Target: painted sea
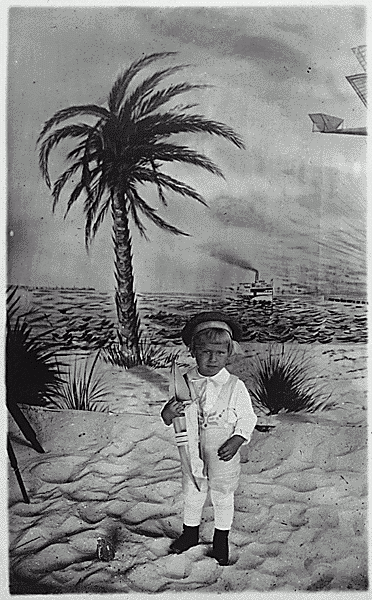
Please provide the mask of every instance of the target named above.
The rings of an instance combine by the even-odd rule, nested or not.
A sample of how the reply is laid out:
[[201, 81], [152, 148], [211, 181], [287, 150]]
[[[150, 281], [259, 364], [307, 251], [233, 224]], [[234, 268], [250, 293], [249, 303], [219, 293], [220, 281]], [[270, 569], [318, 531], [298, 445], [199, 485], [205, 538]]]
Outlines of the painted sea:
[[[338, 298], [333, 300], [312, 296], [276, 296], [270, 305], [252, 305], [248, 300], [241, 298], [227, 298], [217, 292], [190, 294], [172, 292], [138, 294], [138, 306], [141, 318], [143, 336], [156, 345], [181, 345], [179, 333], [188, 317], [202, 310], [223, 310], [239, 319], [243, 330], [243, 341], [270, 342], [284, 343], [294, 341], [306, 344], [317, 342], [324, 344], [367, 342], [367, 306], [365, 302]], [[89, 288], [34, 288], [19, 286], [18, 292], [23, 310], [35, 310], [43, 315], [43, 329], [57, 342], [64, 344], [66, 350], [85, 351], [106, 347], [116, 340], [115, 326], [116, 314], [113, 294]]]

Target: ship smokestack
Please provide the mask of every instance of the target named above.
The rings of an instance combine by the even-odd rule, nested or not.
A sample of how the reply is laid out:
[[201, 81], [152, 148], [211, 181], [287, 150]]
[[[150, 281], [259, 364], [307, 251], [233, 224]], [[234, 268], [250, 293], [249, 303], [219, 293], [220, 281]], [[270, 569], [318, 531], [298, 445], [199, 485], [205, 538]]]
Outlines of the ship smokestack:
[[256, 269], [255, 274], [255, 282], [256, 284], [259, 280], [259, 273]]

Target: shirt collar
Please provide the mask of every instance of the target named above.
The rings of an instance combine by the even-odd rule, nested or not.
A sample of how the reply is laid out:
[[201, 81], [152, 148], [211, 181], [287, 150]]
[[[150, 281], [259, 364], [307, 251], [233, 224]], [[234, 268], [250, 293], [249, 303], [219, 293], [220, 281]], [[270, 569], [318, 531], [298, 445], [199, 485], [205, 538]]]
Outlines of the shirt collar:
[[204, 376], [199, 373], [196, 366], [189, 371], [188, 375], [191, 381], [196, 381], [211, 380], [216, 383], [220, 384], [224, 384], [228, 381], [230, 374], [226, 368], [221, 369], [217, 374], [211, 377]]

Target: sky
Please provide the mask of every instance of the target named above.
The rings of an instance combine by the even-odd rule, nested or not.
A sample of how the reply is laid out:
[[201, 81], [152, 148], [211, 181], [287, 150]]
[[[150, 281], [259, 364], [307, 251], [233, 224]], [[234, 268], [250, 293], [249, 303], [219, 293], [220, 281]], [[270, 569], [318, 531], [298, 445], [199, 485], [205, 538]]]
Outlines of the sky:
[[[364, 5], [246, 5], [232, 7], [204, 6], [48, 6], [39, 4], [8, 7], [7, 80], [7, 211], [6, 234], [8, 283], [32, 286], [93, 287], [99, 290], [115, 289], [110, 214], [87, 252], [84, 243], [84, 217], [81, 203], [75, 206], [65, 220], [66, 195], [53, 214], [51, 195], [39, 171], [36, 141], [45, 121], [57, 111], [68, 106], [96, 103], [104, 105], [116, 77], [133, 61], [148, 53], [171, 51], [178, 54], [153, 64], [149, 71], [171, 65], [188, 65], [174, 80], [214, 86], [190, 93], [182, 101], [199, 103], [195, 111], [232, 127], [243, 138], [246, 148], [242, 151], [225, 140], [194, 134], [178, 140], [213, 159], [224, 173], [224, 180], [191, 166], [166, 166], [166, 171], [193, 186], [207, 200], [207, 208], [193, 201], [170, 196], [167, 208], [161, 207], [155, 190], [145, 190], [146, 197], [165, 219], [189, 234], [185, 237], [170, 235], [148, 224], [148, 242], [132, 227], [136, 291], [195, 291], [253, 280], [255, 268], [261, 276], [276, 283], [316, 281], [326, 292], [364, 288], [366, 279], [366, 137], [313, 133], [308, 114], [322, 112], [343, 118], [345, 127], [366, 126], [367, 111], [344, 76], [363, 71], [351, 49], [366, 42], [366, 15]], [[51, 155], [51, 174], [54, 181], [64, 166], [63, 147]]]

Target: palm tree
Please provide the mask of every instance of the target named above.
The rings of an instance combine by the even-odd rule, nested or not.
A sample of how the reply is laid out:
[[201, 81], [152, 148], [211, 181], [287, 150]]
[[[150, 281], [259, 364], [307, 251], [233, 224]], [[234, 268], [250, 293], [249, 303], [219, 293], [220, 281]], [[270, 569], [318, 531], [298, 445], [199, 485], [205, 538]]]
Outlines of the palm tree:
[[[176, 235], [189, 235], [167, 222], [143, 198], [138, 190], [139, 184], [155, 184], [162, 205], [167, 205], [165, 192], [170, 191], [207, 205], [200, 194], [193, 188], [161, 171], [162, 163], [179, 162], [193, 164], [223, 178], [221, 170], [207, 157], [185, 146], [169, 142], [168, 138], [175, 134], [203, 132], [225, 138], [239, 148], [244, 149], [243, 141], [230, 127], [197, 114], [187, 113], [195, 104], [181, 105], [158, 112], [168, 102], [181, 94], [210, 86], [184, 83], [172, 84], [164, 89], [156, 89], [159, 83], [189, 65], [172, 66], [158, 71], [142, 80], [137, 87], [130, 86], [134, 77], [153, 62], [176, 53], [164, 52], [148, 55], [134, 62], [116, 79], [108, 98], [107, 108], [97, 105], [80, 105], [59, 110], [45, 123], [37, 141], [39, 148], [39, 165], [46, 184], [52, 189], [53, 212], [66, 184], [72, 180], [74, 187], [68, 199], [65, 217], [77, 200], [83, 196], [85, 217], [85, 242], [87, 250], [109, 209], [112, 215], [116, 286], [115, 298], [118, 321], [118, 336], [122, 346], [139, 360], [140, 323], [134, 285], [130, 220], [146, 240], [146, 228], [142, 220], [143, 215], [162, 229]], [[51, 150], [68, 138], [76, 140], [75, 146], [67, 155], [69, 167], [59, 176], [52, 187], [48, 170], [48, 161]], [[58, 129], [58, 124], [78, 117], [95, 118], [94, 124], [82, 123], [66, 124]]]

